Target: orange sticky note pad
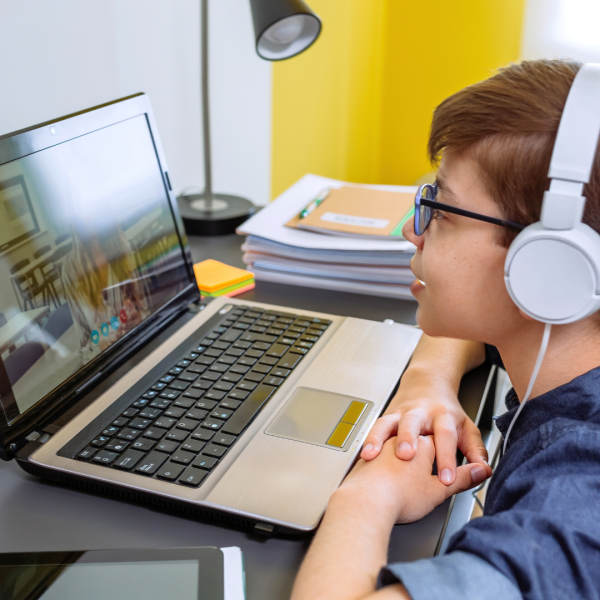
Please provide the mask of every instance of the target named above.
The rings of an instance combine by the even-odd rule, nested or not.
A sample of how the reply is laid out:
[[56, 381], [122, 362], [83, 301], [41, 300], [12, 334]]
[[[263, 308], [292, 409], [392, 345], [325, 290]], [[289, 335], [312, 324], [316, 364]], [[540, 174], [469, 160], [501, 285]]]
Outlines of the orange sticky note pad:
[[249, 271], [231, 266], [212, 259], [208, 259], [194, 265], [194, 271], [197, 283], [200, 288], [208, 292], [213, 292], [233, 285], [254, 278], [254, 274]]

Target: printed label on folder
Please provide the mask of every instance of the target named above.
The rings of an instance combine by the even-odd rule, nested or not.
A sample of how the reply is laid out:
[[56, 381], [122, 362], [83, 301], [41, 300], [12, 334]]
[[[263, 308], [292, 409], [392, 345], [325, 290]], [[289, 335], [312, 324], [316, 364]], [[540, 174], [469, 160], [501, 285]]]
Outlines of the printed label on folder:
[[326, 212], [320, 218], [320, 220], [340, 224], [353, 226], [366, 227], [378, 229], [382, 229], [387, 227], [390, 221], [389, 220], [363, 217], [339, 214], [338, 213]]

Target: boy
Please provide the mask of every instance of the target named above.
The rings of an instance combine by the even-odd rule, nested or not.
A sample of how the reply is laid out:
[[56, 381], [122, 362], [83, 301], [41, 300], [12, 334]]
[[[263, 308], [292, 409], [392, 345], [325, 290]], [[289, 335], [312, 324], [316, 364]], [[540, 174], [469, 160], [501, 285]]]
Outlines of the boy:
[[[504, 436], [526, 390], [542, 340], [545, 325], [524, 315], [510, 299], [503, 279], [506, 253], [519, 228], [539, 220], [543, 194], [549, 184], [547, 172], [561, 115], [579, 63], [539, 60], [509, 66], [491, 78], [458, 92], [439, 105], [433, 117], [428, 156], [439, 164], [436, 200], [476, 214], [513, 223], [503, 226], [435, 209], [427, 230], [416, 235], [412, 221], [405, 225], [404, 235], [418, 247], [410, 267], [418, 278], [410, 288], [419, 303], [417, 321], [426, 334], [405, 376], [390, 413], [379, 421], [365, 442], [361, 460], [332, 497], [321, 526], [297, 578], [292, 600], [427, 599], [599, 598], [600, 585], [600, 521], [594, 516], [600, 483], [600, 368], [600, 314], [553, 328], [548, 349], [529, 399], [515, 424], [488, 491], [484, 516], [469, 523], [452, 539], [446, 556], [384, 567], [391, 526], [419, 519], [450, 495], [480, 484], [491, 472], [472, 424], [465, 420], [452, 397], [460, 373], [481, 363], [485, 352], [499, 364], [498, 351], [514, 387], [506, 398], [508, 410], [496, 423]], [[590, 182], [584, 188], [585, 204], [584, 222], [600, 233], [600, 157], [597, 153]], [[471, 463], [456, 469], [452, 456], [458, 441]], [[440, 478], [430, 475], [436, 453]], [[440, 389], [443, 400], [434, 399]]]

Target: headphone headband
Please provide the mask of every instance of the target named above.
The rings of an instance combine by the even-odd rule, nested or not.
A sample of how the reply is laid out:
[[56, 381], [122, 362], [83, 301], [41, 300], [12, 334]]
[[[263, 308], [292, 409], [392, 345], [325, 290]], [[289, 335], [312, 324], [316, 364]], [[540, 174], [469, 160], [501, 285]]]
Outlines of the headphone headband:
[[563, 111], [553, 152], [548, 176], [552, 179], [566, 180], [571, 182], [588, 183], [593, 163], [600, 132], [600, 64], [589, 63], [582, 66], [575, 78], [572, 85]]

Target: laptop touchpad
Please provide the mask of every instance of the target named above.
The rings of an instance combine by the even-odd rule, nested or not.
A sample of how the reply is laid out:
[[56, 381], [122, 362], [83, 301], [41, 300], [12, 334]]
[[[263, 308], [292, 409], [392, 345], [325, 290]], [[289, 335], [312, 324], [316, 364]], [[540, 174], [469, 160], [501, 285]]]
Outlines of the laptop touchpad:
[[347, 451], [373, 406], [373, 402], [340, 394], [302, 387], [297, 389], [265, 431], [269, 435], [317, 445], [340, 451]]

